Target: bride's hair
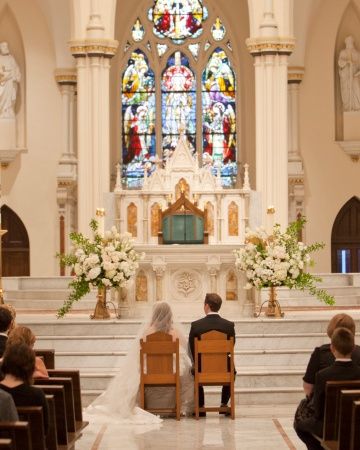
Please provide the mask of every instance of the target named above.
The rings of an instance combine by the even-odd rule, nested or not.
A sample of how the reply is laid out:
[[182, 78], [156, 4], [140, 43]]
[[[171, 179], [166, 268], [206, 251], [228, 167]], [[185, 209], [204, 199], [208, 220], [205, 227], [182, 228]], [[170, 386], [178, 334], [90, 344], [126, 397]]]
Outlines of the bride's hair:
[[173, 316], [172, 311], [168, 303], [164, 302], [158, 302], [154, 307], [150, 325], [157, 331], [161, 331], [165, 333], [169, 333], [172, 328], [173, 324]]

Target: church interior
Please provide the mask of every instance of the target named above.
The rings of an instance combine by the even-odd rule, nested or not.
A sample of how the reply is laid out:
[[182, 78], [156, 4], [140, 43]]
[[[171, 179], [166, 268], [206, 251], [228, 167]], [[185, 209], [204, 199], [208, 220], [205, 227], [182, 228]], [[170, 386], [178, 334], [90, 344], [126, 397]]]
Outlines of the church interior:
[[[56, 368], [79, 370], [82, 406], [86, 407], [106, 389], [120, 367], [141, 326], [158, 302], [168, 301], [175, 318], [188, 333], [191, 322], [203, 316], [205, 293], [218, 293], [223, 300], [221, 315], [235, 322], [235, 421], [212, 413], [197, 422], [194, 418], [165, 419], [161, 425], [90, 424], [70, 449], [125, 449], [306, 449], [291, 426], [296, 406], [303, 396], [302, 378], [314, 345], [327, 344], [326, 326], [333, 315], [346, 312], [360, 326], [360, 0], [41, 0], [0, 0], [0, 301], [16, 308], [18, 323], [30, 327], [37, 339], [35, 349], [53, 349]], [[283, 229], [305, 216], [306, 221], [297, 238], [306, 244], [324, 242], [324, 248], [314, 254], [314, 266], [308, 272], [322, 278], [317, 284], [336, 299], [330, 307], [304, 291], [281, 285], [276, 292], [284, 317], [273, 316], [262, 306], [271, 293], [268, 285], [261, 290], [245, 289], [247, 274], [236, 269], [234, 251], [246, 246], [248, 229], [271, 231], [276, 223]], [[76, 269], [62, 265], [58, 256], [73, 252], [73, 232], [91, 236], [90, 222], [95, 218], [101, 234], [115, 226], [120, 233], [130, 233], [135, 250], [143, 255], [130, 282], [107, 291], [106, 318], [92, 314], [100, 293], [93, 288], [61, 319], [56, 314], [68, 297]], [[217, 386], [205, 390], [211, 405], [217, 404], [220, 390]]]

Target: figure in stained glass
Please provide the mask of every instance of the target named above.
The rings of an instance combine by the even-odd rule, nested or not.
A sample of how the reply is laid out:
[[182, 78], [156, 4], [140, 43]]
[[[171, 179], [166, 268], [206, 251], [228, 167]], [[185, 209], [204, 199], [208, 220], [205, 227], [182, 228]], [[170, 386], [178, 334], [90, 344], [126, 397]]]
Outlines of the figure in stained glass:
[[180, 43], [188, 37], [198, 37], [202, 32], [202, 23], [207, 17], [207, 11], [200, 0], [155, 0], [154, 7], [149, 10], [149, 18], [153, 23], [154, 27], [153, 30], [156, 35], [161, 38], [168, 37], [176, 43]]
[[237, 171], [236, 162], [236, 120], [235, 97], [235, 76], [225, 52], [221, 48], [217, 48], [210, 57], [207, 65], [203, 73], [202, 85], [203, 121], [203, 165], [211, 166], [215, 175], [217, 168], [220, 168], [223, 186], [231, 187], [235, 180]]
[[190, 146], [195, 150], [196, 94], [195, 77], [189, 66], [189, 62], [187, 58], [178, 51], [168, 59], [167, 66], [163, 73], [162, 82], [162, 119], [163, 141], [163, 151], [164, 159], [166, 159], [171, 155], [177, 144], [181, 130], [184, 131], [188, 139]]
[[153, 71], [149, 68], [148, 61], [144, 53], [138, 49], [132, 52], [127, 66], [124, 72], [122, 82], [122, 128], [123, 134], [122, 138], [123, 144], [123, 177], [126, 181], [128, 187], [138, 187], [141, 185], [145, 168], [151, 172], [154, 164], [155, 152], [155, 80]]

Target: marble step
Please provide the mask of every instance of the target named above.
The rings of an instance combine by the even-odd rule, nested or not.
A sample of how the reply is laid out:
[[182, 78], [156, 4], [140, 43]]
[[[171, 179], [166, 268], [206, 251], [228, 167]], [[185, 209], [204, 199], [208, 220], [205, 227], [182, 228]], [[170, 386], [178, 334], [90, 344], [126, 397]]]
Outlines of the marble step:
[[[58, 319], [46, 316], [33, 319], [28, 316], [24, 316], [18, 315], [17, 322], [30, 327], [38, 338], [42, 336], [95, 336], [136, 335], [142, 322], [134, 320], [122, 320], [112, 319], [104, 321], [92, 321], [87, 318], [79, 320], [72, 318]], [[264, 335], [264, 337], [276, 334], [295, 335], [307, 333], [319, 333], [325, 335], [329, 320], [337, 311], [330, 311], [331, 314], [327, 315], [322, 318], [312, 318], [308, 315], [303, 318], [294, 318], [290, 316], [283, 319], [268, 319], [264, 318], [235, 320], [235, 326], [236, 334], [255, 335]], [[189, 332], [190, 320], [183, 323], [185, 333]], [[360, 329], [359, 313], [356, 317], [353, 311], [349, 313], [355, 317], [358, 329]]]
[[[237, 406], [246, 405], [273, 405], [276, 398], [276, 404], [281, 405], [293, 405], [295, 414], [296, 408], [301, 399], [305, 397], [302, 388], [247, 388], [235, 388], [235, 403]], [[205, 404], [208, 406], [217, 406], [220, 402], [220, 389], [215, 387], [206, 389], [205, 400]], [[82, 403], [83, 407], [87, 406], [97, 398], [102, 392], [101, 390], [84, 390], [82, 393]]]
[[[236, 367], [249, 366], [257, 366], [261, 367], [278, 365], [283, 366], [301, 366], [305, 367], [311, 354], [311, 349], [296, 349], [290, 350], [235, 350], [235, 363]], [[126, 355], [126, 351], [101, 351], [83, 352], [74, 351], [70, 352], [57, 352], [55, 356], [55, 367], [81, 368], [94, 367], [98, 368], [107, 367], [120, 367], [121, 361]]]
[[[75, 336], [40, 336], [37, 337], [36, 347], [44, 349], [49, 348], [64, 352], [72, 350], [76, 348], [77, 351], [99, 351], [103, 350], [110, 351], [127, 351], [135, 341], [135, 336], [131, 335]], [[322, 333], [304, 333], [300, 334], [270, 334], [266, 335], [260, 334], [240, 334], [236, 335], [235, 350], [257, 349], [257, 350], [306, 348], [312, 350], [315, 346], [319, 346], [329, 341], [328, 337]]]
[[[275, 387], [279, 388], [283, 387], [292, 388], [301, 388], [302, 384], [302, 377], [304, 373], [304, 368], [289, 369], [285, 367], [281, 369], [278, 367], [261, 368], [255, 367], [244, 367], [240, 368], [237, 368], [236, 387], [239, 388], [268, 388]], [[118, 372], [111, 369], [106, 369], [102, 368], [100, 372], [95, 369], [81, 371], [81, 390], [105, 390], [113, 378]]]
[[[285, 299], [295, 299], [299, 298], [304, 299], [316, 299], [315, 297], [311, 296], [307, 290], [303, 291], [294, 289], [289, 289], [285, 287], [276, 287], [276, 293], [278, 301]], [[336, 297], [339, 296], [360, 296], [360, 286], [319, 286], [328, 291], [328, 293]], [[261, 298], [265, 300], [268, 298], [268, 289], [263, 289], [261, 292]]]

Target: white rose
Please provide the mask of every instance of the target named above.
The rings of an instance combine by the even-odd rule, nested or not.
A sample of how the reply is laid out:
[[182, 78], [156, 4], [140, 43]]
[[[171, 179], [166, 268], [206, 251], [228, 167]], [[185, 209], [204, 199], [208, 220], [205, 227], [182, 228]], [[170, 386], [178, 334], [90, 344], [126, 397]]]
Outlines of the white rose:
[[93, 280], [98, 277], [101, 271], [100, 267], [98, 266], [97, 266], [93, 268], [88, 272], [87, 277], [89, 280]]
[[74, 271], [77, 276], [78, 276], [82, 275], [83, 271], [81, 265], [77, 263], [76, 263], [74, 267]]
[[108, 272], [107, 270], [105, 274], [107, 278], [112, 279], [116, 274], [116, 270], [109, 270]]

